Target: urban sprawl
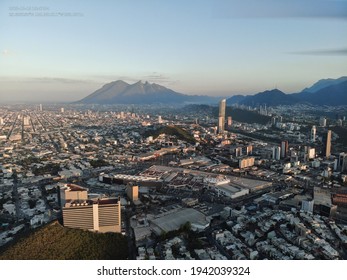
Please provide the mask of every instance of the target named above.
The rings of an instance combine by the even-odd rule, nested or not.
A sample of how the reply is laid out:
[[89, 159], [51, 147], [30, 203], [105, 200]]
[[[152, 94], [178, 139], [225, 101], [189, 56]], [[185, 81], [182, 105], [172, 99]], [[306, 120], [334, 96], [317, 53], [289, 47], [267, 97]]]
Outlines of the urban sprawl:
[[[187, 107], [192, 109], [158, 106], [141, 106], [51, 105], [45, 104], [0, 106], [0, 247], [14, 241], [19, 233], [30, 231], [59, 219], [64, 227], [82, 229], [98, 232], [117, 232], [127, 236], [131, 259], [199, 259], [203, 260], [246, 259], [347, 259], [347, 146], [340, 141], [342, 136], [339, 131], [347, 125], [344, 115], [318, 116], [312, 113], [316, 109], [303, 105], [293, 108], [282, 106], [272, 108], [260, 107], [227, 107], [224, 98], [218, 105], [218, 115], [211, 114], [203, 107]], [[235, 109], [270, 118], [266, 124], [236, 121], [229, 112]]]

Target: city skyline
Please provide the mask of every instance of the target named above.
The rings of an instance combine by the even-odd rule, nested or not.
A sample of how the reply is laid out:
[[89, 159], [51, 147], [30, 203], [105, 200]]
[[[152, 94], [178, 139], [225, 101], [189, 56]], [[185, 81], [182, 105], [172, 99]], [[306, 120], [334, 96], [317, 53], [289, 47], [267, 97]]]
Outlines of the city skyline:
[[195, 1], [162, 2], [156, 1], [105, 1], [101, 3], [76, 1], [72, 3], [65, 1], [32, 1], [24, 4], [19, 1], [2, 1], [0, 7], [2, 32], [0, 48], [1, 52], [0, 80], [2, 84], [0, 98], [2, 102], [29, 101], [55, 102], [75, 101], [88, 95], [106, 83], [120, 79], [129, 82], [141, 80], [160, 84], [181, 93], [229, 97], [236, 94], [253, 94], [267, 89], [278, 88], [287, 93], [298, 92], [323, 78], [337, 78], [346, 75], [346, 38], [347, 24], [346, 1], [248, 1]]

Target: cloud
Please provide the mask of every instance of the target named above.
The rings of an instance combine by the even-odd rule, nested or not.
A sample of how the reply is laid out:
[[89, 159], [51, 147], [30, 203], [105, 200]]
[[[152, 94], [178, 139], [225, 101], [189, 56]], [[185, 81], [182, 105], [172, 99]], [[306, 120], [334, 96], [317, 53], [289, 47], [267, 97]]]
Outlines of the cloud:
[[347, 1], [323, 0], [244, 0], [218, 0], [213, 2], [214, 4], [214, 17], [221, 18], [330, 18], [347, 19]]
[[4, 49], [1, 53], [2, 53], [2, 55], [6, 57], [15, 55], [15, 52], [8, 49]]
[[298, 55], [308, 55], [327, 56], [346, 56], [347, 54], [347, 48], [338, 48], [334, 49], [321, 49], [311, 50], [301, 51], [289, 52], [289, 54]]
[[144, 80], [148, 80], [152, 82], [170, 82], [170, 80], [171, 80], [169, 76], [164, 75], [157, 72], [153, 72], [149, 74], [144, 76], [143, 77]]
[[84, 79], [72, 79], [57, 77], [12, 77], [0, 76], [0, 81], [10, 82], [23, 83], [27, 83], [48, 84], [52, 84], [56, 83], [65, 84], [73, 84], [90, 83], [95, 81]]

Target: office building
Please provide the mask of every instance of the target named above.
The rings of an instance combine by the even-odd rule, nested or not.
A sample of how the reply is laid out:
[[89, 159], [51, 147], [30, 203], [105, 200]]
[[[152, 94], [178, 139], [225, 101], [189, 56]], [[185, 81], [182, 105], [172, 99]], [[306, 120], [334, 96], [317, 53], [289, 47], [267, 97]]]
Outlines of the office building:
[[232, 126], [232, 117], [230, 116], [229, 115], [227, 123], [229, 128]]
[[39, 110], [42, 111], [43, 111], [43, 108], [41, 103], [39, 106]]
[[121, 232], [121, 216], [120, 199], [112, 199], [104, 198], [106, 199], [90, 200], [70, 200], [66, 202], [62, 210], [63, 214], [63, 223], [65, 227], [83, 229], [92, 231], [103, 232]]
[[305, 212], [311, 213], [312, 215], [314, 206], [314, 201], [312, 200], [304, 200], [303, 199], [302, 204], [301, 210]]
[[307, 151], [308, 159], [314, 159], [315, 157], [315, 148], [310, 148], [309, 146]]
[[340, 153], [338, 158], [337, 169], [342, 172], [347, 172], [347, 153]]
[[272, 158], [275, 160], [280, 160], [281, 152], [281, 148], [279, 147], [273, 147], [272, 150]]
[[283, 158], [287, 157], [288, 153], [288, 141], [282, 141], [281, 144], [281, 158]]
[[219, 110], [218, 127], [218, 133], [223, 133], [225, 128], [225, 119], [226, 103], [226, 99], [222, 99], [219, 104]]
[[23, 118], [23, 125], [25, 126], [29, 126], [30, 124], [30, 118], [31, 117], [27, 116]]
[[235, 150], [235, 157], [243, 156], [242, 155], [242, 147], [236, 147]]
[[64, 113], [64, 108], [61, 108], [60, 112], [61, 110], [61, 113]]
[[139, 187], [136, 185], [131, 184], [133, 183], [128, 183], [127, 188], [127, 192], [126, 190], [128, 198], [133, 202], [138, 200], [139, 191]]
[[60, 204], [61, 208], [63, 208], [67, 200], [87, 200], [88, 198], [88, 189], [87, 189], [75, 184], [66, 184], [64, 187], [60, 188], [59, 193], [60, 197], [59, 195]]
[[240, 159], [239, 162], [239, 168], [245, 168], [249, 167], [254, 166], [255, 158], [253, 157], [245, 157], [247, 158]]
[[252, 145], [248, 145], [246, 148], [246, 154], [249, 155], [253, 153], [253, 146]]
[[326, 135], [323, 136], [323, 153], [325, 157], [329, 157], [331, 154], [331, 137], [332, 131], [330, 130], [328, 130], [326, 134]]
[[62, 211], [63, 221], [63, 225], [70, 228], [75, 228], [101, 232], [121, 232], [121, 206], [120, 199], [112, 198], [99, 198], [99, 197], [92, 199], [88, 197], [88, 190], [77, 185], [69, 184], [60, 189], [60, 200]]
[[312, 126], [311, 130], [310, 139], [311, 142], [315, 142], [316, 136], [316, 126]]
[[327, 119], [325, 117], [321, 117], [319, 123], [321, 127], [325, 127], [327, 123]]

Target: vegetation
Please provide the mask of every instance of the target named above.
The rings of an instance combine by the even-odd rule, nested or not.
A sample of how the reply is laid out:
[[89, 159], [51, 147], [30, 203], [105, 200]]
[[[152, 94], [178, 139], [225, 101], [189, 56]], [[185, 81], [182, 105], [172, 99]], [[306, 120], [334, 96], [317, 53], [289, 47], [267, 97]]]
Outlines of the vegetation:
[[75, 229], [69, 229], [62, 226], [57, 222], [46, 225], [24, 237], [18, 240], [14, 245], [10, 246], [0, 253], [0, 259], [7, 260], [110, 260], [116, 260], [127, 259], [128, 255], [127, 242], [125, 237], [117, 233], [97, 233]]
[[336, 126], [331, 128], [331, 130], [337, 134], [338, 134], [339, 138], [338, 137], [337, 142], [344, 146], [345, 147], [347, 147], [347, 128], [345, 127]]
[[256, 112], [237, 108], [226, 107], [226, 117], [231, 116], [233, 120], [240, 122], [249, 123], [257, 123], [265, 125], [271, 121], [271, 117], [262, 115]]
[[49, 163], [48, 164], [42, 167], [34, 167], [32, 171], [35, 176], [43, 175], [45, 174], [58, 175], [58, 172], [62, 170], [59, 164]]
[[146, 131], [144, 136], [146, 137], [153, 136], [153, 138], [157, 138], [160, 134], [163, 134], [175, 136], [179, 139], [186, 142], [194, 144], [196, 142], [193, 136], [190, 134], [185, 130], [177, 126], [165, 126], [156, 130]]
[[99, 159], [95, 160], [91, 160], [90, 163], [93, 168], [101, 167], [110, 165], [109, 163], [102, 159]]
[[191, 232], [191, 223], [189, 222], [184, 223], [186, 224], [182, 224], [178, 230], [175, 230], [167, 232], [163, 231], [159, 237], [160, 240], [163, 241], [167, 239], [170, 239], [176, 237], [174, 236], [178, 236], [181, 234], [189, 234], [187, 233]]
[[33, 156], [29, 156], [28, 158], [23, 159], [16, 163], [19, 165], [27, 166], [33, 163], [40, 163], [41, 161], [40, 159]]

